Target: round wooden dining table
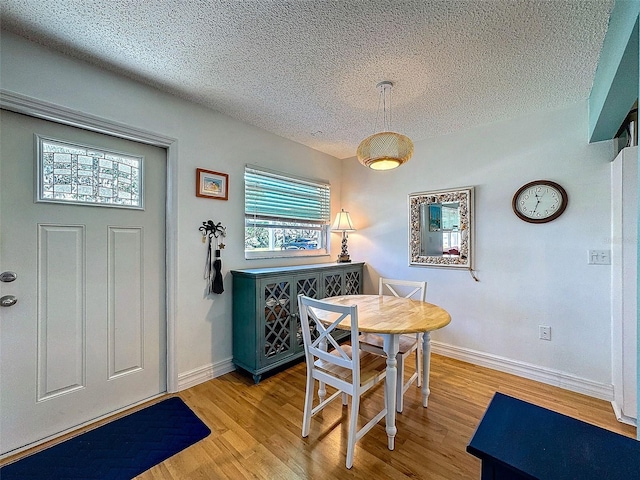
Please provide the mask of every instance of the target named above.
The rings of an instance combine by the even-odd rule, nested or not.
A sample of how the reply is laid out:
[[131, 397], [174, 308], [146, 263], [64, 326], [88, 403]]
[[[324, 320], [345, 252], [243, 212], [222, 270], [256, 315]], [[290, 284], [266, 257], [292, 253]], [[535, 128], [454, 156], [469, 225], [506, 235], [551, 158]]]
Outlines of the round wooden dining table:
[[[331, 304], [347, 306], [357, 305], [358, 331], [366, 333], [374, 333], [379, 335], [384, 339], [383, 348], [387, 358], [387, 365], [385, 383], [385, 395], [387, 403], [386, 430], [388, 437], [388, 449], [393, 450], [397, 429], [395, 424], [396, 410], [396, 388], [403, 388], [397, 385], [397, 355], [399, 347], [399, 336], [403, 334], [422, 333], [422, 359], [423, 363], [422, 374], [422, 400], [424, 408], [428, 406], [430, 359], [430, 332], [444, 327], [450, 323], [451, 318], [448, 312], [441, 307], [427, 302], [400, 297], [380, 295], [347, 295], [325, 298], [321, 300]], [[337, 328], [349, 330], [351, 326], [346, 318]]]

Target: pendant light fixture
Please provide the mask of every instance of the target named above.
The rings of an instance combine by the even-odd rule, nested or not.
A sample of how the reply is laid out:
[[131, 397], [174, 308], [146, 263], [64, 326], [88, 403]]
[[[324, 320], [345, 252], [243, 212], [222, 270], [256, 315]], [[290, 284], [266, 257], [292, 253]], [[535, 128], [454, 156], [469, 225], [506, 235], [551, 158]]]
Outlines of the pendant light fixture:
[[407, 162], [411, 158], [414, 148], [412, 141], [407, 136], [391, 131], [391, 90], [393, 83], [389, 81], [384, 81], [377, 84], [379, 92], [379, 101], [375, 127], [376, 129], [381, 108], [383, 113], [382, 126], [383, 130], [368, 137], [361, 142], [357, 150], [357, 157], [359, 162], [365, 166], [375, 170], [387, 170], [395, 168]]

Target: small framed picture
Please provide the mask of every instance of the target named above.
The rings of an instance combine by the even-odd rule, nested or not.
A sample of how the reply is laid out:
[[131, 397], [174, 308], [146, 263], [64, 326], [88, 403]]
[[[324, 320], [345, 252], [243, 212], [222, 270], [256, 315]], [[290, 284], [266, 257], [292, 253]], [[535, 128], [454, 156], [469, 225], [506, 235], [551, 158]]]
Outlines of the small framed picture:
[[223, 200], [228, 200], [228, 174], [221, 173], [198, 168], [197, 167], [196, 176], [196, 196], [199, 197], [209, 198]]

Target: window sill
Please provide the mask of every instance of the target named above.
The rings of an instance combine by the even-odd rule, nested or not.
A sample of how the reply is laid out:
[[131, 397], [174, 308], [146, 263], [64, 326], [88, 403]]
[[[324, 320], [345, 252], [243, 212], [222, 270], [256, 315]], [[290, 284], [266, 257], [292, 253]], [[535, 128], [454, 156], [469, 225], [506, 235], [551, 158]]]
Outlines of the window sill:
[[256, 259], [288, 258], [313, 257], [330, 256], [329, 252], [323, 249], [307, 250], [301, 249], [299, 250], [290, 250], [268, 251], [245, 251], [245, 259], [249, 260]]

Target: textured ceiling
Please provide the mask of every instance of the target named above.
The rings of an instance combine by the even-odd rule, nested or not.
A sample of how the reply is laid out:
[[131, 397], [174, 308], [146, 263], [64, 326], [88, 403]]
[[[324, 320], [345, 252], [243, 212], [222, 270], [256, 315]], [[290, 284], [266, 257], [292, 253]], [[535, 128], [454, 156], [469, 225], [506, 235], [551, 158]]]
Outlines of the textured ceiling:
[[353, 157], [361, 139], [374, 133], [378, 94], [375, 85], [385, 79], [395, 83], [392, 93], [392, 128], [409, 136], [415, 141], [547, 109], [556, 109], [588, 98], [606, 29], [613, 0], [462, 0], [343, 0], [339, 1], [271, 0], [1, 0], [0, 9], [1, 27], [40, 43], [123, 74], [339, 158]]

